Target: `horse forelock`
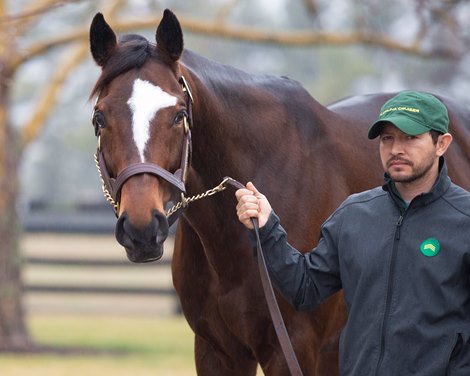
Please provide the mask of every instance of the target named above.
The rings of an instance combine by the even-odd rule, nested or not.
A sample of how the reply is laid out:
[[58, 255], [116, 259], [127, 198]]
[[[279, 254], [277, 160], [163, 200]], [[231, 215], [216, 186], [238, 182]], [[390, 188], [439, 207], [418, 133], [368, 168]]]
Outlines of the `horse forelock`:
[[142, 36], [134, 34], [127, 35], [124, 35], [120, 40], [116, 50], [103, 67], [102, 73], [95, 85], [91, 93], [90, 98], [98, 94], [114, 79], [118, 76], [130, 70], [142, 67], [151, 57], [156, 56], [156, 50], [155, 45]]

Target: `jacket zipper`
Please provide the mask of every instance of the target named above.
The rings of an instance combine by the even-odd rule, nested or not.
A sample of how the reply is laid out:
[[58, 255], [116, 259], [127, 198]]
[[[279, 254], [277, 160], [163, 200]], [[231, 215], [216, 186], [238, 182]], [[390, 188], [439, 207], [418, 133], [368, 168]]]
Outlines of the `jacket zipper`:
[[402, 213], [399, 218], [396, 225], [396, 229], [395, 240], [400, 240], [400, 234], [401, 226], [403, 221], [404, 213]]
[[396, 224], [395, 233], [395, 240], [393, 244], [392, 253], [390, 264], [389, 272], [387, 289], [386, 302], [382, 325], [381, 333], [380, 348], [379, 358], [377, 364], [375, 375], [378, 376], [383, 360], [384, 356], [385, 344], [385, 338], [386, 334], [388, 317], [390, 309], [392, 293], [393, 288], [392, 284], [394, 272], [396, 255], [398, 247], [398, 242], [400, 239], [400, 232], [404, 217], [405, 213], [401, 212], [400, 216]]

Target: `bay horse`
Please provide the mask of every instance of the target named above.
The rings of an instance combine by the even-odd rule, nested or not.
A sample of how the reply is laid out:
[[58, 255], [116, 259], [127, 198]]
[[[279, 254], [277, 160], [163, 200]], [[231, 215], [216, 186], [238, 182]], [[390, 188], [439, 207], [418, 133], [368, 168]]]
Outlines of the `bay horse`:
[[[269, 75], [252, 75], [232, 67], [214, 62], [184, 48], [182, 29], [175, 15], [166, 9], [156, 31], [156, 44], [138, 35], [125, 35], [119, 40], [100, 12], [95, 16], [90, 27], [91, 56], [103, 70], [90, 96], [97, 98], [92, 120], [99, 140], [97, 162], [103, 177], [105, 193], [114, 205], [118, 219], [115, 234], [118, 242], [124, 246], [129, 260], [140, 263], [159, 260], [170, 227], [165, 211], [169, 202], [198, 194], [219, 185], [225, 175], [243, 182], [252, 181], [270, 200], [288, 232], [290, 243], [302, 251], [311, 250], [318, 238], [320, 225], [347, 195], [382, 184], [383, 171], [379, 160], [377, 142], [367, 140], [367, 128], [376, 119], [381, 105], [395, 93], [354, 97], [326, 106], [319, 104], [298, 82]], [[288, 371], [267, 308], [246, 229], [236, 219], [234, 191], [228, 189], [211, 197], [195, 201], [179, 209], [172, 266], [173, 283], [180, 300], [184, 315], [195, 335], [195, 364], [198, 375], [248, 376], [256, 374], [258, 363], [266, 375], [287, 375]], [[276, 296], [304, 375], [338, 375], [338, 339], [347, 316], [342, 296], [339, 292], [313, 312], [297, 312], [280, 296]], [[454, 142], [447, 155], [450, 176], [458, 183], [470, 189], [469, 151], [470, 129], [465, 123], [470, 117], [470, 111], [447, 99], [442, 98], [449, 109]]]

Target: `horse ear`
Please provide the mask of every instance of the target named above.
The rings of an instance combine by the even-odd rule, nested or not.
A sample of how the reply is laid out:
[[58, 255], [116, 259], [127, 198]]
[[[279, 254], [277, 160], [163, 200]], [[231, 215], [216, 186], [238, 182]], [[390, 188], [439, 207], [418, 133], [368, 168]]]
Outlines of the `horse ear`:
[[116, 36], [114, 32], [111, 28], [106, 22], [103, 15], [101, 13], [97, 13], [94, 17], [91, 24], [90, 29], [90, 45], [91, 53], [95, 61], [99, 66], [103, 67], [111, 55], [113, 51], [117, 44], [117, 40]]
[[156, 36], [157, 48], [158, 48], [173, 61], [177, 61], [180, 57], [182, 53], [183, 49], [183, 35], [181, 27], [179, 22], [175, 15], [168, 9], [165, 9], [162, 19], [158, 27], [156, 32]]

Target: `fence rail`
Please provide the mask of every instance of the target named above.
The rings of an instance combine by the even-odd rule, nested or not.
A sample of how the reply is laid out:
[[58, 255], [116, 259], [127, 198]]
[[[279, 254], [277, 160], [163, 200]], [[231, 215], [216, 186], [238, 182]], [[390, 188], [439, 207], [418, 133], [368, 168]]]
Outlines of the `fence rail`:
[[102, 287], [96, 286], [92, 287], [76, 286], [61, 286], [41, 284], [31, 285], [26, 287], [27, 292], [63, 293], [81, 293], [104, 294], [125, 294], [138, 295], [136, 294], [145, 295], [161, 295], [176, 296], [174, 290], [169, 288], [130, 288], [108, 287]]
[[[81, 259], [59, 258], [51, 258], [29, 257], [25, 257], [25, 263], [32, 265], [43, 265], [66, 266], [80, 266], [107, 267], [134, 267], [128, 260], [119, 260], [89, 259]], [[158, 261], [158, 265], [163, 266], [167, 266], [171, 265], [171, 260], [167, 259], [162, 260]], [[141, 267], [146, 267], [144, 266], [148, 264], [142, 264]]]
[[25, 232], [21, 245], [24, 262], [24, 282], [27, 304], [31, 310], [58, 310], [75, 310], [86, 313], [86, 311], [100, 309], [103, 313], [112, 312], [134, 313], [147, 312], [155, 313], [164, 312], [175, 314], [181, 313], [179, 302], [172, 284], [171, 275], [171, 258], [173, 247], [173, 238], [167, 241], [164, 258], [154, 263], [135, 264], [128, 261], [122, 247], [117, 244], [113, 235], [72, 233]]

